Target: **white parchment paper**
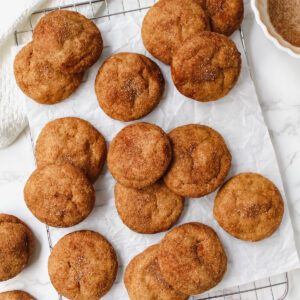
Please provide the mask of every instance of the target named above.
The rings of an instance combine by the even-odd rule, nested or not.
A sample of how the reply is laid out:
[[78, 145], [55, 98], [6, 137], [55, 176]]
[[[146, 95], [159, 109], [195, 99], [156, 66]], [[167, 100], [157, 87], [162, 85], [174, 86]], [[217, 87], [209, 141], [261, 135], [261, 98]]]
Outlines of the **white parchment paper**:
[[[235, 33], [232, 37], [242, 55], [242, 68], [240, 78], [234, 89], [225, 97], [221, 100], [209, 103], [201, 103], [182, 96], [173, 85], [170, 74], [170, 68], [153, 58], [145, 49], [142, 43], [140, 33], [140, 25], [143, 17], [140, 13], [136, 19], [131, 16], [125, 16], [99, 24], [105, 47], [100, 60], [88, 71], [86, 80], [70, 98], [54, 106], [46, 106], [40, 105], [25, 97], [27, 110], [32, 136], [34, 143], [44, 125], [50, 121], [59, 117], [76, 116], [88, 120], [103, 134], [109, 144], [114, 136], [127, 124], [110, 118], [99, 107], [94, 90], [94, 82], [97, 71], [105, 59], [112, 54], [123, 51], [135, 52], [147, 55], [157, 62], [163, 73], [166, 83], [166, 88], [163, 98], [157, 108], [147, 116], [139, 120], [157, 124], [167, 132], [180, 125], [191, 123], [205, 124], [215, 129], [222, 134], [232, 154], [232, 167], [228, 178], [240, 172], [258, 172], [272, 180], [278, 187], [286, 201], [279, 171], [274, 151], [249, 72], [239, 33]], [[287, 204], [281, 226], [270, 238], [256, 243], [241, 241], [232, 237], [222, 230], [214, 219], [212, 212], [215, 193], [198, 199], [188, 199], [185, 203], [185, 209], [178, 224], [194, 221], [202, 222], [212, 227], [218, 234], [223, 244], [228, 257], [228, 270], [223, 280], [214, 290], [231, 287], [290, 270], [299, 266]], [[51, 240], [53, 245], [64, 235], [75, 230], [86, 229], [95, 230], [107, 237], [117, 251], [119, 263], [119, 270], [117, 279], [112, 289], [103, 299], [129, 299], [123, 283], [123, 275], [125, 267], [133, 257], [152, 244], [159, 243], [165, 234], [143, 235], [134, 233], [123, 224], [119, 217], [115, 208], [113, 191], [115, 182], [106, 167], [95, 184], [96, 192], [96, 205], [90, 216], [84, 221], [78, 225], [67, 229], [50, 229]]]

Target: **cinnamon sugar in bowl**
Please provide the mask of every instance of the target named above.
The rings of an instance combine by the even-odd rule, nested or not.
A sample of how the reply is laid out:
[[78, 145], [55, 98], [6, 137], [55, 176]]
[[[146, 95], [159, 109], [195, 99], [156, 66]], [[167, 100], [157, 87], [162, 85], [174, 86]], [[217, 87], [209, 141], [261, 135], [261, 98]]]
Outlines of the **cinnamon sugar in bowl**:
[[257, 22], [262, 29], [268, 39], [274, 43], [276, 47], [296, 58], [300, 58], [300, 0], [251, 0], [251, 5]]

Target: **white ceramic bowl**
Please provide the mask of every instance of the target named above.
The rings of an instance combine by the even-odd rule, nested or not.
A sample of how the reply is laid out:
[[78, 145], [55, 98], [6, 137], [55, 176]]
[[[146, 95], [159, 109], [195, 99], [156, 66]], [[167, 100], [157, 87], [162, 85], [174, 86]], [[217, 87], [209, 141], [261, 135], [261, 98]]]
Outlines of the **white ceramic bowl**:
[[276, 31], [273, 26], [270, 20], [268, 13], [268, 8], [267, 6], [268, 0], [251, 0], [251, 5], [254, 12], [256, 21], [262, 29], [267, 38], [273, 42], [277, 48], [287, 53], [292, 56], [300, 59], [300, 47], [296, 47], [292, 45], [281, 37]]

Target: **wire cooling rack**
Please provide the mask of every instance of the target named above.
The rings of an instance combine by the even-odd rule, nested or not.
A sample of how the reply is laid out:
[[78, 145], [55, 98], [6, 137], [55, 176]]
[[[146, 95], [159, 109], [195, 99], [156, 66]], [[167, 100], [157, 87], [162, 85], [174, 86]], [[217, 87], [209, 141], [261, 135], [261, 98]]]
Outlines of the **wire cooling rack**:
[[[29, 18], [28, 23], [22, 28], [16, 30], [14, 34], [16, 45], [20, 45], [29, 42], [32, 38], [33, 29], [41, 17], [51, 11], [59, 9], [66, 9], [76, 11], [81, 13], [90, 19], [97, 23], [109, 19], [117, 18], [127, 14], [136, 14], [141, 13], [141, 11], [149, 9], [158, 0], [95, 0], [79, 2], [75, 0], [70, 0], [68, 4], [55, 7], [47, 8], [34, 12]], [[217, 292], [205, 293], [199, 297], [190, 297], [194, 300], [272, 300], [282, 300], [286, 298], [289, 288], [289, 282], [287, 273], [269, 277], [265, 279], [228, 289], [224, 289]], [[46, 227], [50, 251], [52, 249], [52, 242], [49, 228], [47, 225]], [[245, 53], [247, 53], [244, 41], [243, 31], [240, 28], [240, 35]], [[62, 298], [59, 294], [59, 299], [63, 299]], [[116, 300], [120, 299], [112, 299]]]

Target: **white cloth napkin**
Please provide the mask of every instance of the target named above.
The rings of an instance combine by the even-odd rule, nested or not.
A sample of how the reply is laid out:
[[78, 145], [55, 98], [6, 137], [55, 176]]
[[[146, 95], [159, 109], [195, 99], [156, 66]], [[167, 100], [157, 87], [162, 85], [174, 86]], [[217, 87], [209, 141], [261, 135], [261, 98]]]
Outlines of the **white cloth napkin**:
[[[12, 143], [27, 124], [27, 119], [23, 107], [23, 102], [17, 97], [15, 81], [13, 74], [13, 64], [14, 56], [11, 50], [12, 46], [15, 45], [14, 35], [13, 33], [16, 28], [24, 23], [26, 19], [34, 9], [36, 9], [41, 2], [41, 0], [26, 0], [28, 1], [18, 0], [19, 1], [14, 1], [9, 5], [14, 5], [14, 18], [9, 16], [7, 18], [7, 23], [3, 26], [0, 27], [0, 148], [4, 147]], [[9, 4], [2, 4], [4, 9]]]

